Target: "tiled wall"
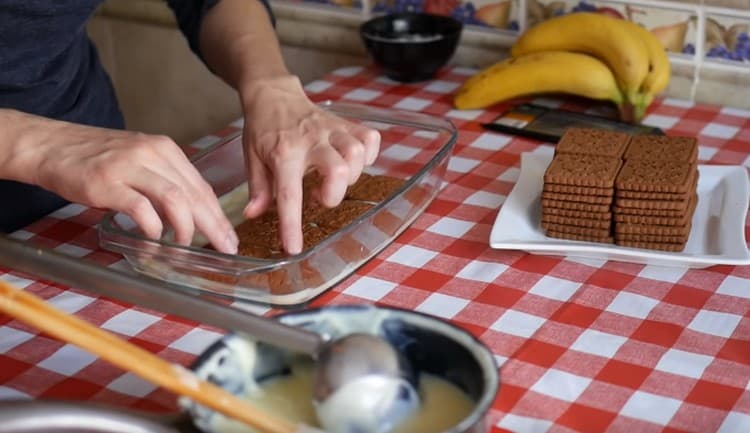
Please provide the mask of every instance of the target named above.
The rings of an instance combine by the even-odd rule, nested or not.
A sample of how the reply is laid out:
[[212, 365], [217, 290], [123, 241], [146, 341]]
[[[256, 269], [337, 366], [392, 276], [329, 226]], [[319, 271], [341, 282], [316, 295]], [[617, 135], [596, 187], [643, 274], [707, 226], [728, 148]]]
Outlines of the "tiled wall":
[[465, 23], [466, 33], [501, 36], [509, 41], [535, 23], [550, 17], [575, 11], [594, 11], [632, 20], [648, 28], [662, 41], [669, 51], [673, 66], [673, 79], [668, 90], [669, 95], [683, 98], [750, 108], [750, 97], [744, 97], [750, 84], [750, 0], [541, 0], [271, 0], [271, 2], [298, 3], [355, 15], [362, 19], [392, 11], [423, 11], [451, 16]]
[[421, 11], [452, 16], [466, 24], [469, 30], [488, 31], [516, 35], [535, 23], [550, 17], [575, 11], [594, 11], [632, 20], [646, 26], [661, 39], [673, 57], [696, 63], [702, 61], [726, 65], [750, 67], [750, 0], [665, 1], [651, 0], [630, 1], [622, 0], [296, 0], [306, 3], [316, 4], [367, 16], [400, 11]]

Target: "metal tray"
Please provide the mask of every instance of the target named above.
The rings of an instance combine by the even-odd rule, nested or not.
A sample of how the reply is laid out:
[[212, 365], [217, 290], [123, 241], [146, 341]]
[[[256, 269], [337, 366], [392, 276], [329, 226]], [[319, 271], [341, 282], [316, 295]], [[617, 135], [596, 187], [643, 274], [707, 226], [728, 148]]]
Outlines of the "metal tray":
[[192, 424], [191, 420], [182, 414], [157, 416], [143, 412], [94, 403], [56, 400], [17, 400], [19, 401], [0, 401], [0, 433], [164, 433], [201, 433]]
[[[347, 119], [378, 129], [382, 137], [380, 153], [375, 163], [365, 169], [368, 174], [383, 174], [405, 179], [403, 186], [348, 225], [302, 253], [277, 259], [260, 259], [220, 253], [204, 247], [206, 240], [197, 235], [190, 246], [181, 246], [171, 242], [169, 232], [160, 240], [145, 239], [130, 218], [120, 213], [108, 213], [99, 225], [100, 244], [104, 248], [122, 254], [136, 271], [194, 291], [283, 307], [304, 304], [345, 278], [387, 246], [413, 222], [433, 200], [439, 191], [450, 155], [457, 138], [457, 130], [448, 120], [419, 113], [372, 107], [357, 104], [326, 102], [321, 107]], [[215, 190], [227, 215], [235, 225], [242, 221], [241, 211], [247, 199], [247, 185], [241, 138], [239, 133], [204, 150], [192, 159], [194, 164]]]

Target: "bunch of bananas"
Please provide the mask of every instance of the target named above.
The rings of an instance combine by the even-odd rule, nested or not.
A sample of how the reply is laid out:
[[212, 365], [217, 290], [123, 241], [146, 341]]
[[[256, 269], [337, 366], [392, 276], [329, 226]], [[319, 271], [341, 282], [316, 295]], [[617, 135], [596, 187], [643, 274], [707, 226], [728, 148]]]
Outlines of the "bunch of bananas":
[[513, 97], [541, 93], [568, 93], [599, 100], [608, 100], [617, 105], [624, 120], [638, 122], [655, 96], [665, 89], [670, 79], [670, 63], [664, 47], [652, 33], [635, 23], [596, 13], [581, 12], [564, 15], [549, 19], [529, 29], [516, 41], [511, 50], [511, 57], [486, 68], [468, 79], [458, 90], [454, 97], [454, 106], [459, 109], [471, 109], [482, 108]]

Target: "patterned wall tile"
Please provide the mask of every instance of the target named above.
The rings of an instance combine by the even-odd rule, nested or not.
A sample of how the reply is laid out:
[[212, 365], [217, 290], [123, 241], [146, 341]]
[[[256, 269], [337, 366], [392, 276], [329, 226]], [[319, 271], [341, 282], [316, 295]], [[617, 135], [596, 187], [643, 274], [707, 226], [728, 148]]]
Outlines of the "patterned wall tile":
[[409, 11], [416, 12], [423, 12], [451, 16], [460, 21], [466, 25], [512, 32], [518, 31], [519, 0], [374, 0], [374, 5], [372, 10], [374, 14]]
[[659, 7], [645, 2], [599, 1], [597, 0], [527, 0], [528, 10], [528, 22], [530, 26], [551, 17], [572, 12], [596, 12], [623, 19], [628, 19], [641, 25], [648, 29], [657, 36], [671, 53], [678, 53], [692, 56], [695, 52], [697, 8], [691, 7], [686, 7], [675, 4], [674, 7], [667, 3], [659, 3]]
[[707, 6], [720, 7], [739, 9], [743, 9], [747, 10], [750, 9], [750, 2], [747, 0], [662, 0], [673, 3], [691, 4]]
[[728, 62], [750, 66], [750, 14], [743, 16], [737, 11], [731, 14], [726, 11], [719, 13], [709, 9], [706, 14], [705, 21], [705, 34], [704, 47], [706, 59], [710, 61]]
[[[281, 0], [279, 1], [288, 4], [295, 4], [293, 3], [304, 4], [310, 6], [318, 6], [325, 9], [330, 9], [340, 11], [350, 11], [360, 13], [366, 6], [364, 0]], [[272, 3], [280, 0], [271, 0]]]

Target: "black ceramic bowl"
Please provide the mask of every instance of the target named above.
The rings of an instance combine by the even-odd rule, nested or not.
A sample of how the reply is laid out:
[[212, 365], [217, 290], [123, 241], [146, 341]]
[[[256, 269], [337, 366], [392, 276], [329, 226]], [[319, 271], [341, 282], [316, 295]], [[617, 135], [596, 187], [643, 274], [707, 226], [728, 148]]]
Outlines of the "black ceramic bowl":
[[423, 13], [394, 13], [374, 18], [360, 25], [360, 35], [368, 51], [377, 65], [381, 67], [388, 77], [401, 82], [413, 82], [431, 79], [441, 67], [445, 65], [455, 52], [462, 30], [462, 23], [450, 17]]

